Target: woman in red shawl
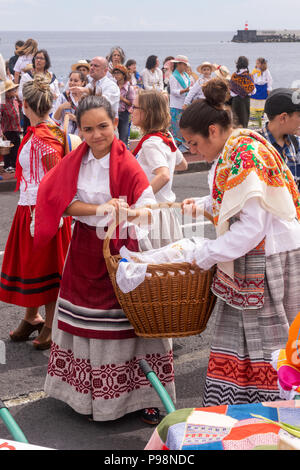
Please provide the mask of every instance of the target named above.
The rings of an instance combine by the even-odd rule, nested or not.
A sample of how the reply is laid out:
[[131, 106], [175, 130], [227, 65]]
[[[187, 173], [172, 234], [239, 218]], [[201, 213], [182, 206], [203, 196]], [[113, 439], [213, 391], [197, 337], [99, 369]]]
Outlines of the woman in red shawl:
[[[81, 101], [76, 113], [78, 124], [85, 141], [78, 149], [66, 156], [61, 163], [47, 174], [40, 185], [37, 202], [35, 242], [39, 248], [48, 243], [54, 235], [62, 214], [70, 215], [76, 220], [71, 243], [63, 274], [52, 331], [52, 346], [45, 388], [46, 394], [67, 403], [78, 413], [92, 416], [95, 421], [110, 421], [137, 410], [142, 410], [143, 421], [157, 424], [160, 400], [140, 370], [139, 361], [146, 358], [173, 398], [175, 393], [172, 349], [170, 340], [156, 339], [146, 339], [136, 336], [134, 330], [117, 301], [107, 270], [103, 254], [103, 240], [109, 219], [99, 215], [115, 207], [117, 213], [121, 211], [130, 217], [130, 208], [134, 207], [138, 216], [149, 216], [148, 211], [140, 208], [156, 202], [147, 177], [137, 161], [122, 142], [116, 138], [114, 132], [117, 124], [110, 104], [104, 97], [90, 96]], [[138, 248], [137, 242], [128, 238], [127, 230], [111, 240], [111, 252], [116, 255], [124, 244], [133, 250]]]
[[[24, 105], [24, 110], [31, 123], [23, 140], [19, 151], [16, 169], [17, 187], [20, 191], [20, 198], [6, 246], [0, 281], [0, 300], [7, 303], [17, 305], [26, 308], [25, 316], [16, 330], [10, 333], [11, 339], [16, 342], [27, 341], [34, 331], [38, 331], [39, 335], [33, 342], [34, 348], [43, 350], [51, 347], [51, 330], [56, 301], [58, 294], [65, 258], [71, 237], [70, 219], [66, 219], [61, 228], [57, 230], [53, 239], [42, 249], [36, 250], [33, 245], [35, 208], [38, 189], [40, 182], [47, 171], [60, 162], [64, 154], [64, 135], [59, 129], [49, 118], [49, 112], [52, 108], [53, 100], [48, 81], [37, 75], [34, 80], [25, 84], [23, 89]], [[39, 307], [45, 305], [46, 315], [45, 322], [39, 312]]]

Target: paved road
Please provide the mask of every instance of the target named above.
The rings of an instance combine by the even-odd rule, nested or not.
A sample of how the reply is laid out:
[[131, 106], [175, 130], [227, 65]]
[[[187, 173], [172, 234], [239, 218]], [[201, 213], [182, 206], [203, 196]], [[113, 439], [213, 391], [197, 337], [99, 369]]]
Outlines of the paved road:
[[[143, 450], [154, 429], [142, 423], [136, 413], [127, 416], [114, 422], [102, 423], [91, 423], [84, 417], [77, 414], [69, 407], [63, 403], [47, 397], [43, 393], [44, 380], [47, 368], [49, 352], [39, 352], [34, 350], [30, 342], [18, 345], [8, 341], [8, 332], [16, 326], [22, 317], [22, 308], [7, 305], [0, 302], [0, 338], [4, 343], [6, 350], [6, 364], [0, 366], [0, 397], [6, 404], [31, 443], [56, 449], [107, 450]], [[213, 322], [212, 318], [206, 331], [201, 335], [195, 337], [176, 339], [174, 343], [176, 385], [177, 395], [177, 409], [201, 405], [204, 382], [208, 360], [210, 336]], [[178, 201], [190, 196], [199, 196], [207, 194], [207, 173], [193, 173], [195, 174], [176, 175], [174, 179], [174, 188]], [[5, 244], [13, 217], [18, 198], [17, 193], [0, 193], [0, 217], [1, 221], [0, 232], [0, 253], [5, 250]], [[212, 226], [205, 225], [205, 236], [210, 238], [214, 236]], [[10, 439], [4, 425], [0, 424], [0, 437]], [[0, 264], [3, 256], [0, 254]]]

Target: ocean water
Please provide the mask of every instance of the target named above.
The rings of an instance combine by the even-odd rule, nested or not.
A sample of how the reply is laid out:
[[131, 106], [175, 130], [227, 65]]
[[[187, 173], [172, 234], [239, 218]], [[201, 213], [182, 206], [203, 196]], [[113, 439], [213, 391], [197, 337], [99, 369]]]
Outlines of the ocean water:
[[103, 32], [99, 31], [89, 32], [26, 32], [0, 31], [0, 52], [6, 60], [13, 55], [15, 41], [19, 39], [35, 38], [39, 42], [39, 47], [48, 50], [52, 64], [51, 69], [61, 81], [66, 81], [71, 65], [81, 59], [90, 59], [96, 56], [106, 56], [113, 46], [119, 45], [124, 49], [127, 59], [134, 58], [137, 62], [139, 72], [143, 70], [147, 57], [153, 54], [159, 57], [161, 64], [166, 56], [180, 54], [188, 56], [193, 69], [205, 60], [227, 66], [232, 73], [235, 69], [235, 63], [240, 54], [248, 57], [250, 64], [250, 71], [255, 65], [256, 57], [264, 57], [268, 60], [269, 68], [274, 80], [274, 87], [290, 87], [298, 80], [300, 85], [300, 43], [256, 43], [240, 44], [232, 43], [231, 40], [235, 32]]

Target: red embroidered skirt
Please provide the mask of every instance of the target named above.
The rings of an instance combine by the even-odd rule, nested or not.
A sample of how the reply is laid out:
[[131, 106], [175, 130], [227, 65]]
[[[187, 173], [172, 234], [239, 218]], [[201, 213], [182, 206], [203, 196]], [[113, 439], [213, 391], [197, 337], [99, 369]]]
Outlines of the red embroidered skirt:
[[58, 230], [57, 234], [45, 248], [36, 250], [33, 246], [33, 239], [30, 233], [31, 214], [28, 206], [18, 206], [15, 215], [9, 235], [5, 250], [0, 280], [0, 301], [24, 307], [38, 307], [56, 301], [58, 295], [62, 273], [66, 256], [71, 238], [71, 219], [65, 219], [62, 229]]

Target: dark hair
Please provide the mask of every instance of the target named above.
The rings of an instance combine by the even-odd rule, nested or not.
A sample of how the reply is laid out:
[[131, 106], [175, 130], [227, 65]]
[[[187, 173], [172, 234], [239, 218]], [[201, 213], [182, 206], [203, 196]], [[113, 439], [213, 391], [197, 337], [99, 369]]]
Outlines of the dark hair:
[[48, 52], [44, 49], [40, 49], [42, 50], [39, 50], [35, 53], [33, 58], [32, 60], [33, 68], [35, 68], [35, 59], [37, 55], [38, 54], [42, 53], [44, 55], [45, 61], [45, 66], [44, 70], [47, 71], [48, 71], [51, 66], [51, 63], [50, 58]]
[[26, 43], [24, 41], [20, 40], [19, 40], [15, 43], [15, 47], [21, 47]]
[[81, 125], [81, 120], [82, 116], [84, 113], [93, 109], [97, 109], [102, 108], [104, 109], [111, 120], [112, 121], [114, 121], [115, 117], [112, 107], [109, 101], [103, 96], [96, 96], [92, 95], [86, 97], [81, 100], [77, 108], [76, 113], [76, 117], [79, 128]]
[[146, 68], [149, 70], [153, 69], [154, 68], [155, 68], [157, 61], [158, 57], [154, 55], [152, 55], [148, 57], [146, 63]]
[[80, 77], [81, 82], [83, 82], [86, 86], [88, 82], [88, 81], [86, 77], [83, 73], [84, 72], [82, 72], [78, 70], [74, 70], [70, 72], [69, 77], [70, 78], [72, 74], [78, 74]]
[[237, 71], [241, 70], [242, 69], [248, 69], [249, 63], [249, 62], [248, 58], [244, 56], [240, 56], [237, 61], [236, 64]]
[[174, 60], [176, 58], [172, 56], [167, 56], [169, 57], [166, 57], [163, 63], [163, 65], [167, 62], [171, 60]]
[[213, 124], [219, 124], [224, 129], [228, 129], [232, 124], [232, 116], [230, 111], [225, 106], [226, 101], [228, 100], [230, 96], [229, 87], [226, 81], [218, 78], [215, 78], [208, 81], [202, 88], [205, 98], [204, 100], [199, 100], [194, 102], [184, 111], [180, 120], [180, 128], [185, 129], [189, 129], [196, 134], [200, 134], [204, 137], [209, 137], [209, 127]]
[[132, 59], [129, 59], [126, 63], [126, 67], [128, 68], [132, 65], [136, 64], [136, 60]]

